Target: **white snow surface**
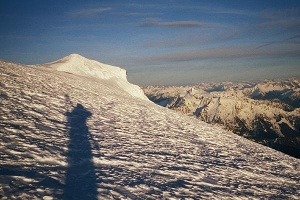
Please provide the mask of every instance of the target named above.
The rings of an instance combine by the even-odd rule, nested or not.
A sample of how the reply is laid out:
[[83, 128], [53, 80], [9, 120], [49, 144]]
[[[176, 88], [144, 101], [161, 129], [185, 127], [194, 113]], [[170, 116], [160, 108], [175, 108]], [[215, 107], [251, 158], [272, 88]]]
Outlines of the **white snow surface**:
[[88, 59], [78, 54], [71, 54], [59, 60], [41, 65], [36, 65], [39, 66], [46, 67], [60, 71], [87, 77], [93, 77], [106, 80], [113, 79], [113, 82], [118, 84], [121, 88], [133, 96], [138, 97], [143, 99], [147, 99], [142, 90], [138, 86], [131, 84], [127, 81], [127, 71], [121, 68], [101, 63], [97, 61]]
[[300, 199], [300, 161], [281, 153], [195, 119], [159, 106], [145, 99], [137, 98], [113, 82], [119, 79], [101, 79], [66, 73], [39, 67], [31, 67], [0, 61], [0, 98], [0, 199], [197, 199]]

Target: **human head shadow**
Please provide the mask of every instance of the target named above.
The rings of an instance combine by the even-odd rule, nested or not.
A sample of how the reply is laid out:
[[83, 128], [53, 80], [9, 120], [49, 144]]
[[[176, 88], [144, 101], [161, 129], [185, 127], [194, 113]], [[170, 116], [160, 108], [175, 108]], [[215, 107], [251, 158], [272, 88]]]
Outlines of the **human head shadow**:
[[68, 167], [66, 173], [65, 185], [63, 197], [65, 199], [97, 199], [97, 187], [96, 180], [95, 169], [94, 165], [92, 161], [92, 149], [90, 141], [92, 139], [88, 127], [86, 123], [88, 118], [93, 114], [84, 107], [84, 106], [78, 103], [76, 107], [70, 112], [66, 113], [69, 131], [69, 140], [67, 157]]

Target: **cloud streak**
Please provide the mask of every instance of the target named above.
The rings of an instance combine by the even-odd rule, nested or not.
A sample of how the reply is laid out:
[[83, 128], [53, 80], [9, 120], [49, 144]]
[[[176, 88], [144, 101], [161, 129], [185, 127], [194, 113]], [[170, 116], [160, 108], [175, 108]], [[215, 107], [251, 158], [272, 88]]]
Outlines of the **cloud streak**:
[[281, 56], [296, 55], [300, 55], [300, 45], [292, 45], [285, 48], [276, 49], [272, 48], [266, 49], [257, 49], [233, 47], [221, 48], [202, 49], [200, 50], [188, 51], [161, 55], [146, 57], [139, 60], [140, 62], [149, 63], [160, 63], [177, 62], [190, 61], [210, 59], [234, 59], [250, 57], [269, 56]]
[[286, 43], [294, 40], [300, 38], [300, 34], [293, 36], [286, 39], [281, 40], [277, 41], [274, 41], [266, 43], [255, 48], [258, 49], [269, 46], [275, 44]]
[[87, 16], [99, 14], [109, 11], [113, 10], [112, 9], [111, 7], [99, 7], [97, 8], [87, 9], [83, 9], [78, 11], [70, 12], [69, 14], [73, 16]]
[[203, 44], [208, 42], [212, 39], [207, 36], [200, 35], [200, 36], [189, 35], [187, 36], [176, 38], [165, 38], [158, 41], [151, 41], [146, 43], [141, 46], [143, 48], [166, 48], [177, 48], [189, 46], [187, 47]]
[[214, 32], [214, 34], [210, 34], [213, 32], [211, 30], [207, 30], [209, 31], [203, 34], [198, 34], [194, 32], [190, 32], [189, 34], [186, 34], [175, 37], [170, 36], [159, 39], [154, 38], [153, 40], [148, 41], [142, 45], [140, 46], [143, 48], [174, 48], [189, 47], [193, 47], [201, 45], [201, 46], [214, 44], [218, 44], [224, 42], [230, 41], [240, 37], [241, 31], [239, 30], [230, 30], [218, 31], [218, 33]]
[[299, 30], [300, 28], [300, 20], [299, 22], [300, 14], [300, 8], [292, 8], [290, 9], [285, 9], [277, 10], [273, 9], [269, 10], [263, 10], [258, 16], [261, 20], [262, 21], [260, 25], [259, 29], [264, 30], [279, 30], [284, 31], [295, 30]]
[[160, 20], [155, 18], [147, 18], [143, 23], [138, 26], [141, 27], [155, 27], [172, 28], [185, 28], [202, 27], [207, 27], [211, 26], [211, 24], [203, 22], [195, 21], [180, 21], [164, 22], [160, 22]]

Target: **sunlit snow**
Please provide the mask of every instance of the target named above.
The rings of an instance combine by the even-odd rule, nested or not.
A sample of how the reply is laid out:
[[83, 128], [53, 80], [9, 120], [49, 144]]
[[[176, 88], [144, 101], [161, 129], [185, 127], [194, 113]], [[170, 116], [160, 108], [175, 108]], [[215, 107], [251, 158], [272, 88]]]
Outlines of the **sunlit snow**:
[[59, 66], [57, 62], [48, 65], [28, 67], [1, 61], [0, 66], [1, 79], [0, 142], [0, 199], [150, 199], [231, 199], [238, 198], [261, 199], [298, 199], [300, 195], [300, 161], [271, 149], [249, 141], [231, 133], [156, 105], [145, 98], [138, 87], [125, 82], [124, 71], [122, 77], [115, 75], [100, 75], [102, 68], [95, 69], [97, 76], [91, 77], [90, 65], [93, 61], [84, 60], [84, 77], [76, 59], [75, 69], [67, 67], [58, 71]]

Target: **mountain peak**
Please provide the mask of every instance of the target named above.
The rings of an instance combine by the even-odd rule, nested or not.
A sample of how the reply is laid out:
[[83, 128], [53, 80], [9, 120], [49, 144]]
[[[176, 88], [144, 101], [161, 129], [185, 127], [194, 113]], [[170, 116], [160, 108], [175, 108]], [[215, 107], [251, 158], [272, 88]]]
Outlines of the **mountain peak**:
[[[66, 63], [71, 62], [80, 63], [82, 65], [84, 61], [88, 61], [88, 60], [92, 61], [91, 60], [78, 54], [74, 53], [73, 53], [69, 55], [64, 57], [63, 58], [53, 62], [54, 63], [60, 62], [61, 63]], [[49, 64], [51, 64], [50, 62]]]
[[84, 57], [80, 55], [75, 53], [73, 53], [68, 56], [66, 57]]
[[52, 62], [41, 65], [50, 68], [55, 69], [58, 71], [62, 71], [78, 75], [94, 77], [102, 79], [109, 79], [115, 77], [121, 78], [122, 79], [126, 79], [126, 72], [125, 70], [118, 67], [113, 66], [109, 65], [93, 60], [84, 57], [78, 54], [74, 53]]
[[78, 54], [74, 53], [71, 54], [63, 58], [64, 59], [65, 58], [71, 60], [76, 59], [74, 60], [79, 60], [88, 59]]
[[41, 66], [48, 68], [81, 76], [100, 79], [103, 80], [110, 80], [111, 84], [116, 84], [132, 95], [143, 99], [147, 99], [142, 90], [138, 86], [131, 84], [127, 81], [127, 74], [126, 70], [119, 67], [101, 63], [97, 61], [86, 58], [78, 54], [73, 53], [63, 58], [53, 62], [44, 64]]

